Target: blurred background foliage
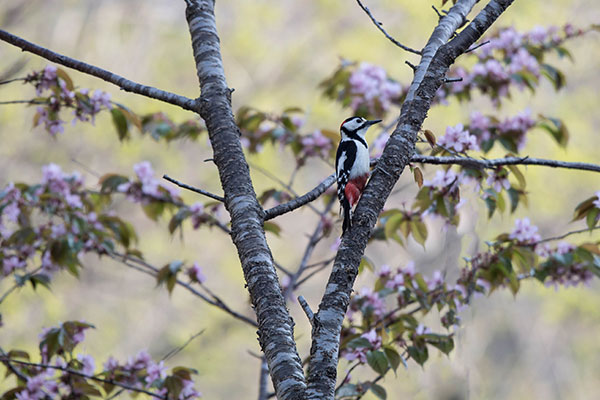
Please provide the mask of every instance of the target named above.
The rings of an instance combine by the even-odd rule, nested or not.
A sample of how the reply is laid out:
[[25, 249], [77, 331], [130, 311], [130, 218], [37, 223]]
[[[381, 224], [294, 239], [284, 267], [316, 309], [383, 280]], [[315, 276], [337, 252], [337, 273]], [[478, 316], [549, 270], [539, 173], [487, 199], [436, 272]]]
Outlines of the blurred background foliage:
[[[144, 348], [158, 358], [204, 328], [204, 333], [179, 354], [175, 363], [199, 369], [197, 386], [207, 398], [253, 398], [256, 394], [260, 361], [253, 355], [259, 351], [254, 330], [176, 288], [170, 298], [164, 288], [155, 288], [155, 282], [106, 258], [88, 258], [79, 280], [65, 273], [55, 278], [51, 291], [24, 289], [4, 302], [2, 312], [5, 326], [0, 330], [1, 346], [34, 350], [40, 329], [68, 320], [87, 320], [96, 326], [81, 348], [99, 362], [111, 354], [122, 360]], [[598, 283], [589, 288], [551, 290], [529, 281], [515, 299], [507, 291], [478, 300], [463, 315], [463, 324], [457, 335], [457, 348], [449, 358], [436, 353], [424, 369], [410, 361], [408, 370], [399, 370], [397, 380], [389, 375], [384, 382], [390, 398], [437, 399], [593, 399], [600, 390], [600, 315]], [[322, 128], [335, 130], [348, 111], [323, 97], [317, 85], [331, 74], [342, 58], [382, 65], [392, 77], [406, 85], [413, 74], [403, 61], [417, 62], [417, 58], [394, 47], [376, 29], [353, 1], [246, 1], [217, 2], [217, 19], [229, 87], [234, 87], [234, 110], [245, 104], [276, 113], [295, 105], [307, 111], [306, 132]], [[194, 98], [199, 93], [182, 1], [136, 0], [3, 0], [0, 15], [1, 27], [34, 42], [140, 82]], [[54, 139], [39, 128], [32, 129], [33, 108], [20, 105], [0, 106], [0, 187], [11, 181], [39, 181], [41, 166], [54, 161], [66, 171], [81, 170], [88, 185], [96, 185], [97, 177], [109, 171], [131, 176], [133, 164], [150, 159], [156, 170], [215, 193], [221, 193], [215, 166], [202, 161], [212, 156], [206, 139], [165, 143], [137, 136], [120, 144], [107, 114], [98, 117], [94, 127], [79, 123]], [[515, 215], [497, 214], [489, 221], [482, 204], [472, 201], [461, 217], [459, 229], [431, 229], [425, 249], [411, 241], [404, 249], [395, 244], [375, 243], [365, 253], [378, 266], [385, 264], [395, 267], [414, 259], [420, 271], [445, 270], [451, 278], [461, 264], [461, 256], [472, 254], [487, 240], [512, 228], [514, 218], [528, 216], [546, 238], [584, 226], [570, 222], [575, 206], [600, 188], [600, 177], [592, 173], [531, 167], [525, 170], [530, 194], [530, 208], [520, 208]], [[546, 80], [535, 94], [513, 91], [513, 100], [498, 110], [481, 97], [466, 105], [455, 102], [432, 109], [423, 127], [441, 136], [446, 126], [464, 122], [473, 110], [504, 117], [529, 107], [533, 112], [562, 117], [571, 132], [570, 145], [564, 150], [542, 133], [531, 134], [524, 153], [531, 156], [598, 163], [598, 144], [599, 34], [590, 34], [568, 44], [575, 61], [554, 60], [567, 76], [566, 88], [557, 93]], [[182, 239], [167, 235], [167, 220], [151, 221], [136, 207], [124, 201], [117, 205], [119, 212], [132, 216], [141, 237], [139, 247], [154, 265], [162, 265], [177, 257], [202, 264], [208, 285], [235, 309], [251, 315], [237, 254], [228, 237], [213, 229], [186, 230]], [[569, 22], [580, 28], [600, 21], [600, 8], [595, 0], [516, 1], [495, 25], [527, 30], [537, 25], [562, 25]], [[367, 5], [391, 35], [410, 47], [421, 48], [438, 19], [428, 2], [369, 1]], [[306, 209], [278, 219], [283, 229], [280, 237], [268, 234], [275, 259], [284, 265], [295, 266], [300, 262], [306, 237], [317, 223], [315, 215]], [[189, 112], [123, 92], [101, 81], [75, 72], [69, 72], [78, 86], [108, 91], [114, 99], [141, 114], [163, 111], [178, 123], [193, 117]], [[250, 164], [270, 170], [287, 182], [295, 164], [290, 154], [268, 145], [262, 153], [249, 156]], [[47, 64], [44, 60], [0, 43], [0, 75], [16, 64], [22, 67], [20, 77]], [[301, 194], [332, 172], [332, 166], [315, 158], [297, 176], [293, 188]], [[310, 328], [297, 302], [289, 305], [295, 320], [299, 350], [304, 357], [308, 352]], [[389, 207], [401, 205], [417, 192], [409, 174], [404, 175], [396, 187], [403, 189], [388, 202]], [[32, 88], [13, 84], [0, 87], [0, 101], [32, 98]], [[314, 308], [319, 303], [325, 273], [299, 290]], [[258, 193], [278, 185], [253, 167], [252, 174]], [[330, 256], [336, 233], [320, 244], [313, 258], [318, 261]], [[372, 277], [368, 271], [358, 278], [357, 290]], [[187, 202], [202, 201], [189, 192], [183, 194]], [[425, 169], [426, 179], [434, 173], [435, 167]], [[501, 149], [489, 156], [503, 156]]]

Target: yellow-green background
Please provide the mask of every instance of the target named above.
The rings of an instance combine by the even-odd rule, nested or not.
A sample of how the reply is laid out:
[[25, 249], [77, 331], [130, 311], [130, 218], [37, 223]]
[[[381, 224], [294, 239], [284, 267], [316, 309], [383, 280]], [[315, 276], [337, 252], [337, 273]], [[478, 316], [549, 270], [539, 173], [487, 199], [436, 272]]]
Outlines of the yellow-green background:
[[[109, 260], [88, 257], [79, 281], [67, 274], [56, 275], [51, 291], [25, 289], [11, 296], [1, 306], [5, 326], [0, 329], [0, 346], [34, 350], [40, 329], [66, 320], [83, 319], [96, 325], [79, 350], [92, 354], [99, 364], [111, 354], [121, 360], [145, 348], [158, 358], [202, 329], [206, 331], [169, 364], [198, 368], [197, 385], [208, 399], [256, 398], [259, 366], [256, 332], [177, 288], [171, 297], [148, 278]], [[591, 399], [600, 398], [600, 296], [596, 282], [591, 287], [556, 291], [529, 283], [516, 298], [502, 292], [478, 301], [462, 315], [464, 322], [456, 337], [456, 349], [449, 358], [433, 350], [424, 370], [413, 363], [383, 381], [391, 399]], [[418, 59], [394, 47], [375, 28], [354, 1], [222, 1], [217, 3], [217, 18], [228, 82], [234, 89], [234, 109], [243, 104], [277, 112], [288, 106], [299, 106], [307, 111], [306, 133], [323, 126], [334, 130], [349, 112], [322, 98], [316, 86], [336, 68], [340, 57], [380, 64], [395, 78], [407, 85], [412, 73], [403, 61]], [[184, 0], [131, 0], [3, 0], [0, 12], [0, 26], [29, 40], [140, 82], [192, 97], [199, 95], [184, 11]], [[76, 124], [55, 140], [31, 124], [33, 109], [13, 105], [0, 107], [0, 183], [40, 180], [40, 166], [54, 161], [66, 171], [84, 171], [88, 185], [97, 183], [93, 173], [118, 172], [132, 175], [132, 165], [142, 160], [151, 160], [158, 174], [166, 173], [219, 194], [220, 190], [215, 167], [202, 161], [211, 156], [205, 137], [196, 142], [175, 142], [167, 146], [139, 136], [121, 145], [107, 115], [98, 116], [95, 127]], [[407, 249], [378, 244], [366, 252], [379, 265], [385, 263], [395, 267], [412, 257], [423, 272], [444, 268], [451, 277], [462, 263], [458, 255], [470, 255], [485, 240], [511, 228], [514, 218], [529, 216], [545, 237], [583, 227], [570, 221], [574, 206], [600, 189], [600, 179], [594, 173], [529, 167], [527, 171], [530, 208], [488, 220], [477, 202], [458, 229], [443, 233], [433, 224], [425, 252], [412, 242]], [[598, 105], [600, 44], [598, 33], [568, 43], [576, 62], [551, 58], [568, 76], [567, 87], [557, 94], [546, 81], [535, 96], [513, 89], [514, 102], [496, 112], [485, 99], [468, 105], [452, 104], [432, 110], [424, 126], [441, 135], [445, 126], [464, 121], [472, 110], [506, 116], [525, 108], [564, 119], [572, 134], [568, 150], [560, 149], [543, 131], [533, 133], [524, 152], [531, 156], [598, 163]], [[115, 206], [135, 221], [141, 236], [139, 245], [149, 261], [158, 266], [177, 258], [201, 263], [211, 287], [234, 308], [252, 316], [235, 250], [228, 238], [217, 231], [186, 229], [184, 240], [168, 237], [165, 220], [151, 223], [137, 208], [122, 201]], [[496, 26], [512, 25], [525, 31], [539, 25], [572, 23], [581, 27], [600, 22], [600, 7], [596, 0], [517, 0]], [[414, 48], [422, 47], [437, 18], [427, 1], [370, 1], [366, 3], [394, 37]], [[299, 263], [303, 247], [316, 222], [314, 214], [305, 209], [277, 220], [284, 228], [280, 239], [268, 234], [275, 259], [292, 269]], [[139, 113], [165, 111], [178, 122], [193, 117], [190, 113], [121, 91], [99, 80], [71, 71], [77, 86], [103, 89]], [[285, 181], [294, 163], [288, 153], [268, 148], [262, 156], [250, 156], [251, 162], [273, 171]], [[46, 61], [0, 42], [0, 72], [19, 59], [28, 60], [24, 71], [42, 68]], [[302, 193], [331, 172], [330, 166], [317, 160], [298, 174], [294, 189]], [[289, 305], [295, 321], [300, 354], [307, 356], [310, 329], [297, 303]], [[32, 88], [17, 83], [0, 87], [0, 101], [33, 98]], [[324, 273], [300, 291], [316, 309], [326, 278]], [[404, 176], [397, 187], [407, 187], [388, 204], [393, 206], [410, 199], [415, 190], [411, 180]], [[252, 171], [258, 192], [277, 185], [258, 172]], [[312, 260], [327, 258], [334, 235], [319, 246]], [[367, 285], [369, 274], [360, 277], [356, 287]], [[0, 294], [12, 283], [0, 281]], [[187, 201], [205, 200], [185, 193]]]

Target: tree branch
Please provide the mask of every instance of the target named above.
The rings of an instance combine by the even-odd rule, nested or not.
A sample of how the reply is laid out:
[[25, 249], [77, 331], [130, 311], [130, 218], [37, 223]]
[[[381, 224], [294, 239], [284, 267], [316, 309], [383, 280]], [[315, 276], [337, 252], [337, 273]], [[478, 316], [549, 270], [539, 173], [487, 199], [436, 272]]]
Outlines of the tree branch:
[[364, 12], [368, 15], [371, 20], [375, 25], [385, 36], [387, 38], [394, 44], [404, 50], [421, 56], [421, 51], [413, 49], [402, 44], [395, 39], [384, 30], [381, 22], [377, 21], [370, 11], [368, 7], [364, 6], [360, 0], [357, 0], [357, 2]]
[[28, 362], [14, 359], [4, 356], [0, 356], [0, 361], [11, 364], [16, 364], [39, 368], [59, 370], [69, 374], [81, 377], [98, 382], [110, 384], [138, 393], [142, 393], [158, 399], [167, 399], [167, 397], [147, 390], [125, 384], [112, 379], [105, 379], [90, 375], [85, 374], [79, 371], [55, 365]]
[[335, 174], [332, 174], [310, 191], [303, 195], [289, 201], [266, 210], [264, 220], [269, 220], [281, 215], [292, 211], [302, 206], [315, 200], [329, 188], [336, 181]]
[[[209, 291], [209, 293], [213, 299], [210, 298], [197, 290], [189, 284], [178, 279], [176, 283], [209, 304], [221, 309], [235, 318], [256, 327], [258, 326], [256, 322], [249, 318], [233, 310], [220, 299]], [[108, 252], [107, 255], [115, 260], [120, 262], [126, 266], [156, 278], [159, 271], [159, 269], [152, 265], [142, 260], [127, 255], [114, 252]], [[208, 291], [206, 287], [202, 287]]]
[[438, 165], [449, 164], [453, 164], [476, 168], [494, 168], [506, 165], [532, 165], [545, 166], [555, 168], [573, 169], [600, 172], [600, 165], [580, 162], [571, 162], [555, 160], [524, 157], [509, 157], [494, 159], [483, 160], [467, 157], [441, 157], [417, 155], [413, 155], [410, 161], [414, 162]]
[[201, 194], [218, 201], [220, 202], [224, 202], [226, 200], [222, 197], [207, 191], [189, 185], [172, 178], [165, 174], [164, 173], [163, 178], [164, 179], [178, 186], [191, 191]]
[[361, 258], [379, 215], [396, 182], [413, 155], [418, 133], [426, 116], [436, 92], [443, 82], [449, 67], [459, 55], [468, 49], [512, 2], [512, 0], [492, 0], [467, 28], [463, 29], [450, 43], [446, 43], [463, 23], [476, 1], [472, 0], [458, 0], [434, 30], [425, 48], [406, 99], [403, 104], [398, 125], [386, 145], [356, 209], [352, 228], [343, 236], [323, 298], [314, 317], [307, 392], [307, 399], [333, 398], [336, 380], [341, 326], [349, 303], [353, 285], [357, 275]]
[[186, 16], [191, 36], [194, 57], [201, 90], [201, 97], [196, 109], [205, 121], [214, 155], [213, 159], [218, 169], [225, 200], [225, 206], [231, 217], [231, 236], [238, 252], [251, 300], [257, 316], [259, 342], [267, 360], [274, 387], [278, 398], [284, 400], [303, 400], [306, 385], [300, 358], [295, 345], [293, 329], [294, 323], [287, 309], [275, 269], [272, 255], [267, 243], [263, 227], [264, 211], [257, 200], [239, 138], [239, 130], [235, 123], [231, 106], [231, 92], [227, 85], [225, 77], [214, 13], [214, 0], [186, 0]]
[[0, 40], [4, 41], [31, 53], [35, 54], [48, 60], [79, 71], [86, 74], [94, 76], [113, 84], [128, 92], [135, 93], [171, 104], [176, 105], [186, 110], [195, 111], [196, 100], [148, 86], [137, 83], [106, 70], [66, 56], [52, 51], [41, 46], [37, 45], [3, 30], [0, 30]]

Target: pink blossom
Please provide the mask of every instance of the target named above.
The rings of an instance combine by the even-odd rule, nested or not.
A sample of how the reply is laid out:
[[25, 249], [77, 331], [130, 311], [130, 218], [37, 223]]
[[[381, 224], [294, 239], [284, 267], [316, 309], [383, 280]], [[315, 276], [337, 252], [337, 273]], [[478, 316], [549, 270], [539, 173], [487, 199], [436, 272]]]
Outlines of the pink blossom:
[[442, 273], [438, 270], [434, 271], [433, 276], [430, 280], [427, 281], [427, 286], [429, 290], [433, 290], [443, 285], [444, 283], [444, 278]]
[[316, 130], [310, 135], [306, 136], [302, 138], [301, 142], [304, 148], [303, 149], [307, 156], [312, 156], [319, 155], [324, 158], [326, 158], [332, 146], [331, 140], [322, 134], [321, 130]]
[[416, 273], [415, 265], [414, 261], [409, 261], [404, 268], [400, 268], [398, 269], [399, 273], [401, 273], [408, 276], [409, 277], [413, 277]]
[[435, 177], [430, 181], [425, 179], [424, 186], [444, 188], [454, 183], [458, 182], [458, 175], [451, 169], [445, 170], [437, 170]]
[[290, 119], [292, 123], [295, 127], [299, 129], [300, 128], [304, 125], [305, 121], [304, 117], [297, 115], [292, 115]]
[[193, 282], [204, 283], [206, 279], [203, 273], [202, 272], [201, 267], [195, 262], [187, 271], [188, 275]]
[[462, 124], [459, 124], [454, 127], [447, 127], [445, 135], [444, 135], [437, 140], [438, 145], [454, 150], [458, 152], [463, 152], [469, 150], [479, 150], [479, 147], [477, 143], [477, 138], [469, 133]]
[[103, 364], [103, 367], [105, 371], [112, 371], [116, 370], [119, 366], [119, 364], [117, 360], [112, 356], [110, 356], [107, 361]]
[[371, 113], [375, 114], [376, 108], [375, 103], [377, 100], [383, 111], [387, 110], [393, 101], [400, 97], [402, 90], [402, 86], [398, 83], [388, 79], [385, 70], [378, 66], [363, 62], [359, 66], [351, 75], [349, 79], [351, 98], [351, 106], [355, 111], [364, 105]]
[[9, 204], [2, 210], [2, 215], [7, 217], [7, 219], [13, 222], [17, 222], [20, 214], [20, 210], [17, 203], [13, 202]]
[[390, 276], [391, 272], [390, 266], [386, 264], [382, 265], [378, 272], [378, 276], [382, 278], [385, 278]]
[[145, 183], [146, 182], [151, 182], [154, 178], [154, 171], [149, 161], [143, 161], [134, 165], [133, 169], [136, 174], [141, 182]]
[[111, 100], [111, 96], [109, 93], [99, 90], [95, 90], [90, 98], [90, 100], [94, 108], [94, 112], [96, 113], [100, 111], [101, 107], [104, 107], [108, 109], [112, 108]]
[[428, 334], [432, 333], [431, 329], [427, 327], [426, 328], [423, 324], [419, 324], [416, 329], [415, 332], [417, 335], [421, 335]]
[[596, 208], [600, 208], [600, 191], [597, 191], [595, 194], [596, 198], [593, 202], [593, 204]]
[[498, 173], [494, 170], [486, 179], [486, 183], [494, 189], [498, 193], [500, 193], [503, 187], [506, 190], [510, 189], [511, 185], [505, 174]]
[[371, 329], [371, 330], [361, 335], [361, 338], [364, 338], [368, 340], [372, 347], [372, 350], [375, 350], [381, 347], [382, 343], [381, 337], [376, 333], [375, 329]]
[[79, 195], [73, 194], [68, 194], [65, 196], [65, 200], [69, 206], [76, 208], [83, 208], [83, 204]]
[[491, 291], [491, 286], [489, 282], [483, 279], [479, 278], [478, 278], [475, 283], [477, 286], [482, 288], [484, 292], [489, 293], [490, 289]]
[[467, 291], [465, 286], [461, 284], [456, 284], [454, 288], [454, 290], [456, 290], [465, 300], [467, 297]]
[[95, 366], [95, 362], [94, 358], [90, 355], [79, 354], [78, 353], [77, 358], [82, 364], [82, 373], [86, 375], [92, 376], [94, 374]]
[[164, 379], [167, 374], [167, 369], [164, 365], [164, 361], [160, 361], [159, 363], [152, 363], [148, 366], [146, 371], [148, 375], [146, 376], [145, 380], [147, 384], [151, 384], [153, 382], [158, 379]]
[[359, 360], [359, 362], [363, 364], [367, 362], [367, 359], [366, 354], [368, 350], [365, 348], [357, 348], [352, 351], [344, 354], [344, 357], [349, 361]]
[[537, 233], [538, 229], [537, 226], [531, 225], [529, 218], [524, 218], [522, 219], [517, 219], [515, 222], [515, 227], [511, 233], [509, 234], [509, 238], [515, 240], [520, 243], [528, 244], [529, 243], [533, 243], [541, 240], [541, 236]]
[[181, 400], [187, 400], [201, 397], [201, 393], [197, 391], [194, 387], [194, 382], [190, 380], [184, 380], [183, 383], [183, 387], [180, 393], [179, 398]]
[[26, 266], [26, 262], [21, 260], [16, 256], [10, 256], [2, 259], [2, 267], [3, 273], [5, 276], [10, 274], [11, 273], [15, 270], [20, 268], [24, 268]]
[[402, 273], [395, 274], [394, 277], [386, 282], [385, 287], [400, 291], [404, 290], [405, 281], [404, 280], [404, 276]]
[[569, 243], [564, 241], [560, 241], [557, 245], [556, 253], [560, 255], [563, 255], [575, 250], [575, 246]]

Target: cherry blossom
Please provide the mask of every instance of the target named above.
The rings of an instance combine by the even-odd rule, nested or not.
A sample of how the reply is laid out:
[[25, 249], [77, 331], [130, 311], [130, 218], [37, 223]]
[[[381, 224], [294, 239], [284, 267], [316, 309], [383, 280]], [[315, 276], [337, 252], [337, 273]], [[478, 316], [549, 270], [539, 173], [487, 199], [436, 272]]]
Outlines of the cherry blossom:
[[529, 218], [525, 218], [521, 219], [516, 219], [514, 228], [510, 234], [509, 233], [509, 238], [515, 240], [520, 243], [525, 244], [534, 243], [540, 241], [541, 237], [538, 233], [538, 227], [531, 224]]

